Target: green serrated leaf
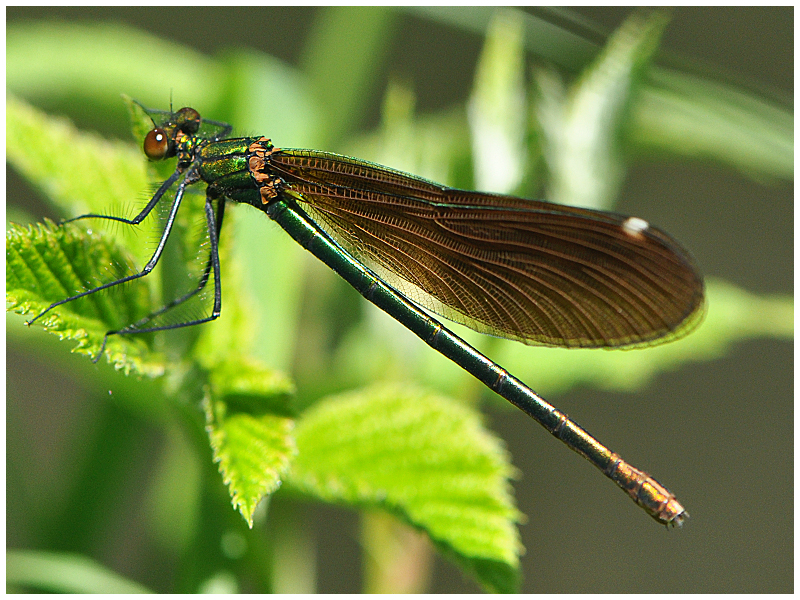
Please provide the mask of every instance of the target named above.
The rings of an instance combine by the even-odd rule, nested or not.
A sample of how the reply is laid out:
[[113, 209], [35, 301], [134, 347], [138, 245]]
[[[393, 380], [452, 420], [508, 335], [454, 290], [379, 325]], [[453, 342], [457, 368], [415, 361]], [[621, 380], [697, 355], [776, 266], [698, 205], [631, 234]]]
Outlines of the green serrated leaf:
[[253, 527], [253, 513], [261, 500], [278, 489], [296, 451], [292, 432], [294, 425], [293, 419], [271, 414], [254, 415], [247, 413], [230, 411], [226, 402], [208, 394], [203, 402], [206, 418], [206, 427], [212, 447], [214, 461], [219, 463], [219, 469], [223, 477], [223, 482], [228, 486], [233, 506], [242, 514], [249, 526]]
[[215, 364], [210, 370], [210, 381], [214, 395], [225, 402], [230, 413], [234, 409], [258, 415], [268, 412], [292, 417], [291, 401], [295, 390], [293, 382], [283, 374], [268, 367], [252, 357], [233, 357], [226, 361]]
[[[105, 237], [91, 236], [71, 226], [55, 227], [51, 224], [23, 227], [12, 224], [6, 234], [6, 281], [7, 309], [25, 315], [37, 315], [55, 302], [82, 291], [95, 284], [95, 274], [103, 271], [116, 278], [128, 269], [129, 255]], [[106, 332], [135, 321], [147, 314], [150, 304], [147, 286], [132, 286], [122, 294], [93, 294], [55, 308], [37, 323], [62, 339], [79, 341], [74, 351], [93, 356], [100, 352]], [[152, 376], [163, 374], [164, 363], [152, 356], [142, 336], [113, 336], [107, 340], [105, 354], [117, 369]]]
[[[92, 133], [78, 130], [67, 120], [46, 114], [9, 95], [7, 99], [7, 158], [10, 165], [42, 191], [48, 201], [68, 218], [89, 213], [120, 216], [131, 216], [136, 204], [146, 197], [151, 186], [143, 153], [131, 144], [108, 141]], [[152, 240], [159, 225], [158, 219], [152, 218], [133, 228], [93, 219], [77, 222], [73, 226], [85, 228], [112, 227], [108, 231], [118, 246], [126, 249], [139, 261], [153, 249]], [[154, 278], [147, 278], [147, 285], [155, 287], [158, 281]], [[68, 152], [58, 150], [68, 148]]]
[[508, 480], [514, 472], [501, 441], [482, 427], [478, 414], [451, 400], [407, 388], [383, 387], [328, 398], [318, 403], [303, 416], [297, 428], [298, 455], [288, 481], [295, 489], [327, 501], [362, 507], [379, 507], [390, 511], [411, 525], [428, 533], [438, 548], [474, 575], [483, 586], [492, 591], [514, 591], [519, 582], [518, 564], [521, 547], [516, 524], [520, 516], [514, 505]]

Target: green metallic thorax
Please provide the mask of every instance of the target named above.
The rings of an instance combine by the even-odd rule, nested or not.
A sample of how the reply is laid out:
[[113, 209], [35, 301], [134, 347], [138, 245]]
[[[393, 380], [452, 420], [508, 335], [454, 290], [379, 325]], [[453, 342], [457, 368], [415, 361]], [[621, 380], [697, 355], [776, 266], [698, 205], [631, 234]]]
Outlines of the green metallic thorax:
[[224, 196], [236, 202], [251, 204], [258, 207], [261, 203], [258, 189], [253, 180], [248, 168], [248, 149], [258, 138], [236, 138], [219, 141], [211, 141], [198, 148], [196, 155], [200, 160], [198, 172], [203, 181], [207, 182], [211, 191], [217, 196]]

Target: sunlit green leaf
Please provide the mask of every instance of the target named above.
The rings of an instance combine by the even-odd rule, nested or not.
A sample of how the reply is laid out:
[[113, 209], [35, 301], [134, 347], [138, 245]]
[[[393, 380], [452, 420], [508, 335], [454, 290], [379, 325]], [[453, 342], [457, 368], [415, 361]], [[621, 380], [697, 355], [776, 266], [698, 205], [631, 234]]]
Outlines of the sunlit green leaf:
[[[33, 226], [24, 228], [12, 225], [6, 235], [6, 285], [7, 309], [25, 315], [36, 316], [55, 302], [86, 289], [87, 283], [95, 282], [95, 274], [115, 269], [127, 274], [128, 255], [110, 240], [85, 234], [73, 227]], [[111, 297], [102, 293], [94, 294], [55, 308], [36, 323], [60, 338], [79, 342], [74, 351], [96, 357], [103, 346], [106, 332], [134, 322], [146, 314], [150, 305], [146, 286], [136, 286], [124, 294]], [[150, 353], [142, 336], [112, 336], [105, 344], [105, 354], [116, 368], [148, 375], [157, 375], [163, 373], [164, 363]]]
[[[215, 463], [219, 463], [219, 468], [224, 483], [228, 486], [233, 506], [240, 512], [251, 528], [253, 524], [253, 514], [259, 502], [278, 488], [296, 450], [292, 433], [294, 421], [290, 418], [269, 414], [230, 411], [228, 403], [212, 394], [203, 399], [206, 416], [206, 429], [209, 435]], [[282, 391], [285, 385], [279, 382], [278, 386]], [[256, 399], [251, 398], [251, 408]]]
[[478, 415], [458, 403], [420, 391], [392, 387], [376, 388], [329, 398], [320, 402], [302, 416], [297, 429], [298, 455], [289, 478], [292, 487], [323, 500], [359, 507], [378, 507], [388, 510], [410, 524], [426, 532], [438, 547], [478, 578], [482, 585], [493, 591], [514, 591], [518, 582], [518, 559], [521, 548], [516, 523], [520, 516], [513, 504], [508, 478], [514, 473], [501, 442], [481, 426]]

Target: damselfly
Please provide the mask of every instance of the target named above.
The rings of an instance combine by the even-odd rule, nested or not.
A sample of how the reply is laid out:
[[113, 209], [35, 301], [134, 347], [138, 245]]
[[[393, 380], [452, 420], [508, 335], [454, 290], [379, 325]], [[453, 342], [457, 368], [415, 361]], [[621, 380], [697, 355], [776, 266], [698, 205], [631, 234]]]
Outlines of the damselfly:
[[[660, 523], [679, 526], [688, 514], [672, 493], [646, 473], [631, 466], [521, 382], [429, 316], [422, 308], [482, 332], [535, 345], [616, 348], [648, 345], [680, 337], [695, 327], [704, 313], [704, 284], [690, 256], [668, 235], [639, 218], [500, 195], [453, 189], [366, 161], [321, 151], [277, 148], [265, 137], [230, 138], [230, 125], [202, 119], [196, 110], [186, 107], [174, 113], [148, 110], [154, 126], [144, 139], [144, 152], [152, 161], [177, 157], [177, 167], [140, 213], [131, 219], [95, 214], [76, 217], [109, 219], [129, 225], [141, 224], [172, 187], [176, 189], [155, 252], [141, 271], [58, 301], [28, 322], [32, 323], [61, 304], [146, 276], [160, 260], [188, 186], [207, 183], [205, 209], [210, 252], [196, 287], [140, 321], [107, 333], [96, 361], [103, 353], [108, 337], [184, 327], [217, 319], [221, 311], [219, 240], [226, 201], [249, 204], [265, 212], [295, 240], [339, 274], [359, 292], [434, 348], [543, 425], [546, 429], [596, 466]], [[214, 289], [213, 307], [207, 316], [164, 325], [154, 319], [204, 290], [211, 280]]]

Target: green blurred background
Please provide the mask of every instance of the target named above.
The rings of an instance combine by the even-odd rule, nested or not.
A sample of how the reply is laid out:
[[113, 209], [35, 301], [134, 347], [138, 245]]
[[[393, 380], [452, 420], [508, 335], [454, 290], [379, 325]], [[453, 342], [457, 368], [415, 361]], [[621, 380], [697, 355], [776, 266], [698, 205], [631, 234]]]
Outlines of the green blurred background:
[[[686, 504], [693, 517], [682, 531], [664, 531], [642, 515], [610, 484], [517, 411], [491, 403], [488, 424], [505, 439], [522, 476], [514, 484], [519, 507], [530, 519], [522, 527], [524, 592], [790, 592], [793, 588], [793, 473], [792, 346], [789, 340], [751, 339], [712, 361], [685, 364], [629, 394], [576, 386], [562, 393], [523, 376], [526, 382], [633, 463], [654, 473]], [[31, 78], [8, 76], [7, 90], [50, 112], [68, 115], [80, 126], [128, 140], [128, 121], [117, 93], [126, 93], [152, 106], [194, 104], [193, 89], [202, 88], [204, 116], [231, 121], [244, 134], [270, 135], [277, 144], [349, 152], [382, 122], [381, 110], [389, 81], [399, 81], [415, 93], [417, 115], [434, 118], [464, 104], [469, 96], [491, 9], [347, 11], [337, 13], [315, 8], [112, 8], [7, 8], [7, 31], [43, 20], [122, 23], [211, 57], [235, 56], [238, 67], [196, 80], [193, 72], [172, 72], [151, 67], [147, 57], [132, 56], [122, 68], [142, 67], [143, 89], [119, 89], [109, 98], [73, 80], [40, 89]], [[113, 570], [158, 591], [170, 591], [176, 558], [154, 539], [136, 508], [148, 498], [173, 433], [132, 410], [102, 398], [117, 377], [104, 364], [97, 367], [35, 330], [21, 330], [18, 319], [7, 322], [7, 547], [54, 550], [81, 549]], [[793, 266], [792, 182], [748, 177], [717, 164], [640, 157], [631, 162], [616, 210], [642, 216], [674, 235], [691, 250], [705, 274], [724, 279], [756, 294], [791, 294]], [[793, 9], [676, 8], [663, 39], [657, 63], [676, 64], [735, 83], [788, 106], [793, 106]], [[301, 513], [316, 549], [316, 591], [353, 592], [361, 589], [358, 518], [355, 512], [308, 504]], [[295, 85], [311, 87], [325, 111], [308, 110], [308, 123], [281, 123], [281, 107], [292, 104], [291, 87], [240, 90], [252, 114], [269, 112], [269, 131], [240, 108], [218, 115], [214, 107], [227, 105], [214, 94], [234, 93], [248, 70], [262, 67], [261, 51], [305, 72]], [[588, 8], [558, 14], [529, 9], [528, 18], [561, 25], [598, 45], [632, 10]], [[7, 208], [15, 215], [58, 217], [10, 168], [7, 170]], [[115, 465], [118, 479], [101, 484], [96, 494], [73, 493], [88, 482], [81, 466], [102, 460], [104, 454], [129, 460]], [[437, 592], [476, 591], [476, 585], [437, 556], [430, 590]], [[337, 47], [351, 59], [368, 61], [353, 81], [335, 69]], [[64, 524], [86, 509], [101, 521], [80, 543], [79, 523]], [[568, 73], [584, 60], [578, 51], [556, 63]], [[325, 40], [324, 20], [341, 19], [338, 37]], [[280, 365], [302, 381], [307, 365]], [[361, 301], [354, 294], [342, 293], [350, 306]], [[319, 268], [314, 277], [336, 279]]]

